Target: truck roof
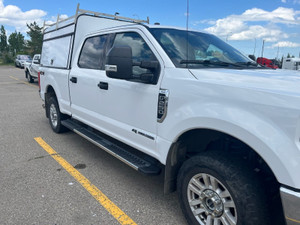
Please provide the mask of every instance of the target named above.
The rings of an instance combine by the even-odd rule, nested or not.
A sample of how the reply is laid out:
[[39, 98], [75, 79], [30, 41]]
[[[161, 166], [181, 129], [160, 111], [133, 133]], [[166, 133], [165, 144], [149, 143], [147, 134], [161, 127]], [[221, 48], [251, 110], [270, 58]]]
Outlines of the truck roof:
[[300, 60], [300, 58], [284, 58], [285, 62], [286, 60], [299, 62]]

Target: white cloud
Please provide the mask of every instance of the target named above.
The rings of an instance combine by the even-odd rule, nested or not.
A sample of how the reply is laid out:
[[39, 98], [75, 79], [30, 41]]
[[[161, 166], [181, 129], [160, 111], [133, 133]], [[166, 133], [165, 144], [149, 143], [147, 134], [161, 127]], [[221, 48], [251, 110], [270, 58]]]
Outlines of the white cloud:
[[234, 17], [242, 20], [243, 21], [266, 21], [274, 23], [295, 24], [300, 24], [300, 21], [297, 21], [296, 17], [297, 13], [294, 9], [280, 7], [270, 12], [256, 8], [251, 9], [247, 10], [242, 14]]
[[243, 21], [236, 19], [228, 17], [226, 18], [217, 20], [215, 25], [206, 29], [208, 32], [220, 35], [221, 34], [226, 34], [238, 32], [242, 32], [241, 31], [246, 29], [247, 27], [247, 26]]
[[[44, 22], [47, 24], [51, 24], [56, 23], [57, 19], [57, 16], [53, 16], [48, 20]], [[59, 19], [62, 20], [66, 19], [69, 17], [65, 14], [61, 15], [59, 15]]]
[[[300, 25], [300, 12], [293, 9], [280, 7], [272, 11], [266, 11], [262, 9], [256, 8], [248, 9], [243, 13], [239, 15], [231, 15], [225, 18], [218, 19], [213, 26], [206, 28], [205, 30], [218, 36], [225, 37], [229, 40], [250, 40], [256, 38], [262, 38], [269, 42], [274, 42], [279, 40], [283, 38], [287, 38], [290, 36], [285, 33], [278, 27], [274, 25], [277, 24], [293, 25], [297, 26]], [[261, 22], [270, 24], [266, 26], [262, 26]], [[248, 23], [251, 22], [251, 25]]]
[[[44, 11], [39, 9], [33, 9], [28, 11], [24, 11], [24, 13], [19, 7], [12, 5], [8, 5], [4, 6], [4, 0], [0, 0], [0, 24], [6, 26], [11, 26], [15, 28], [15, 30], [16, 30], [25, 34], [28, 29], [26, 24], [29, 24], [35, 21], [39, 26], [43, 26], [44, 21], [47, 14], [48, 13]], [[57, 20], [57, 16], [53, 16], [49, 18], [47, 18], [46, 24], [51, 24], [56, 22]], [[64, 19], [68, 18], [68, 16], [64, 14], [65, 15], [60, 15], [60, 19]], [[7, 31], [7, 35], [10, 36], [8, 35], [14, 31], [8, 30]]]
[[43, 19], [42, 18], [47, 14], [45, 11], [37, 9], [33, 9], [28, 11], [23, 12], [19, 7], [12, 5], [8, 5], [4, 6], [4, 1], [0, 0], [0, 24], [11, 26], [15, 27], [17, 31], [19, 31], [23, 32], [27, 30], [26, 23], [30, 23], [34, 21], [41, 25], [43, 23]]
[[300, 43], [296, 43], [287, 41], [283, 41], [279, 42], [275, 44], [272, 45], [271, 48], [284, 47], [289, 47], [291, 48], [300, 47]]
[[247, 29], [240, 32], [236, 33], [233, 34], [228, 37], [229, 40], [252, 40], [255, 38], [261, 38], [267, 41], [268, 42], [274, 42], [279, 40], [280, 39], [290, 37], [285, 33], [283, 33], [280, 29], [264, 27], [259, 25], [255, 25], [253, 26], [249, 26]]
[[281, 0], [282, 3], [286, 3], [286, 0]]

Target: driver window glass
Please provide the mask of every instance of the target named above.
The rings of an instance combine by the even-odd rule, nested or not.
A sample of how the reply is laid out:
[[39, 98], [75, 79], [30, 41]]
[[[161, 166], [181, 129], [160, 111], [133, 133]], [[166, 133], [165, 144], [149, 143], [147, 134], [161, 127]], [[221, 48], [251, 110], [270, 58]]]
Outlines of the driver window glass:
[[[157, 61], [156, 57], [155, 56], [152, 52], [149, 47], [139, 34], [134, 32], [128, 32], [124, 33], [117, 33], [114, 42], [114, 46], [130, 46], [132, 49], [132, 59], [134, 62], [149, 61]], [[138, 66], [133, 66], [133, 75], [139, 76], [140, 75], [144, 73], [148, 73], [151, 71], [150, 70], [142, 68]]]

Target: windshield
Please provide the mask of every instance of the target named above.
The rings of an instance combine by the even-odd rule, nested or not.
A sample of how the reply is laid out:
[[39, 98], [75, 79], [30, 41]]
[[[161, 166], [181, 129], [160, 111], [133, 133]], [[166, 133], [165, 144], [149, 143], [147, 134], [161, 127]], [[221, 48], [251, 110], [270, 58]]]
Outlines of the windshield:
[[28, 55], [20, 55], [19, 59], [22, 60], [31, 60], [31, 57]]
[[210, 34], [198, 32], [181, 30], [174, 29], [154, 28], [150, 28], [149, 30], [159, 43], [168, 55], [175, 65], [176, 67], [185, 68], [203, 68], [208, 66], [213, 67], [229, 67], [236, 66], [240, 68], [243, 65], [251, 65], [257, 67], [257, 64], [229, 45], [215, 36]]

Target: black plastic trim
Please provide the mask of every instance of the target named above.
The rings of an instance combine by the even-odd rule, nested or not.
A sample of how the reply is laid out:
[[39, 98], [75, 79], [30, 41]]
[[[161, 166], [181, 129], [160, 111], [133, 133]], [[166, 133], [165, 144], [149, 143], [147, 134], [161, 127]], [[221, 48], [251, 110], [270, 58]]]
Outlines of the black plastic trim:
[[94, 144], [131, 167], [138, 171], [148, 175], [158, 175], [161, 171], [160, 163], [152, 157], [129, 146], [90, 127], [76, 120], [72, 119], [62, 120], [62, 125], [68, 128]]
[[71, 70], [67, 67], [55, 67], [49, 66], [45, 66], [41, 64], [40, 66], [45, 68], [49, 68], [58, 69]]
[[300, 189], [291, 187], [287, 185], [281, 184], [281, 187], [283, 187], [287, 189], [289, 189], [295, 192], [299, 192], [300, 194]]

